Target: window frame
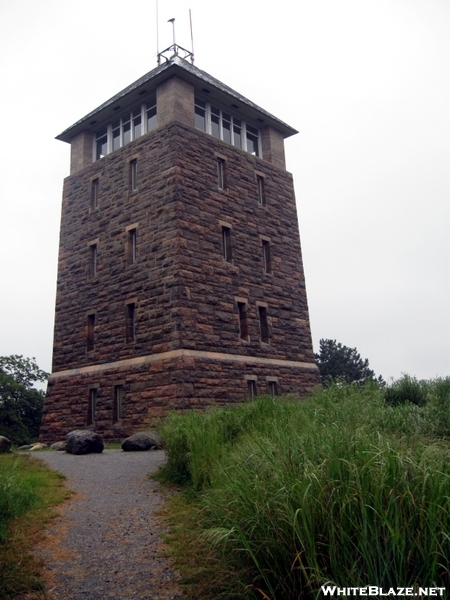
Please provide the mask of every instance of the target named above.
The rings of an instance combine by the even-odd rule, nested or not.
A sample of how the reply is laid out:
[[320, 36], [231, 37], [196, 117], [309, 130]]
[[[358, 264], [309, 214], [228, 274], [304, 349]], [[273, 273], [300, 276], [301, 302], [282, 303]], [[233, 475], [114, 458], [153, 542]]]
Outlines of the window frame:
[[265, 177], [259, 174], [256, 174], [257, 192], [258, 202], [259, 206], [263, 207], [267, 205], [266, 199], [265, 186]]
[[260, 335], [260, 342], [266, 344], [270, 344], [270, 333], [268, 320], [267, 309], [267, 305], [258, 304], [257, 308], [258, 310], [259, 323]]
[[96, 313], [90, 313], [87, 315], [86, 338], [86, 352], [90, 352], [95, 350], [95, 335], [96, 317]]
[[[111, 122], [94, 133], [93, 138], [93, 162], [95, 162], [141, 137], [157, 128], [157, 106], [156, 97], [133, 109], [121, 114]], [[105, 153], [98, 152], [100, 147], [98, 143], [104, 139]], [[140, 119], [140, 129], [138, 134], [136, 121]], [[115, 149], [114, 143], [118, 138], [118, 145]], [[129, 131], [129, 140], [126, 135]], [[119, 135], [113, 135], [118, 131]], [[149, 113], [153, 113], [149, 118]]]
[[271, 248], [271, 244], [270, 240], [263, 239], [261, 240], [262, 244], [263, 269], [265, 274], [272, 274], [272, 267]]
[[129, 163], [130, 167], [130, 188], [131, 192], [137, 192], [138, 190], [138, 162], [137, 158], [133, 158]]
[[96, 411], [97, 395], [97, 391], [98, 391], [96, 387], [91, 387], [93, 388], [89, 388], [88, 409], [86, 421], [86, 426], [94, 425], [96, 420]]
[[123, 416], [124, 392], [124, 384], [116, 384], [114, 386], [113, 409], [113, 413], [112, 417], [113, 423], [121, 423]]
[[237, 300], [238, 311], [239, 323], [239, 337], [240, 341], [249, 341], [250, 337], [249, 335], [248, 316], [247, 312], [248, 304], [246, 301]]
[[126, 331], [125, 333], [126, 343], [129, 344], [136, 342], [136, 301], [133, 300], [126, 303], [125, 308], [125, 327]]
[[98, 270], [98, 242], [94, 242], [89, 244], [89, 279], [93, 279], [97, 276]]
[[222, 225], [222, 254], [224, 261], [228, 263], [232, 263], [233, 259], [232, 244], [232, 238], [231, 234], [232, 228], [226, 225]]
[[[197, 125], [197, 119], [195, 119], [195, 128], [208, 134], [230, 145], [243, 150], [252, 155], [262, 158], [262, 140], [261, 131], [258, 127], [246, 122], [241, 116], [237, 116], [228, 108], [222, 109], [220, 105], [213, 105], [208, 100], [204, 100], [200, 95], [195, 94], [194, 101], [194, 114], [198, 116], [200, 111], [204, 111], [203, 120], [204, 118], [204, 128]], [[248, 147], [248, 142], [249, 136], [256, 136], [257, 140], [257, 152], [252, 152]], [[223, 125], [224, 121], [230, 124], [230, 142], [224, 139], [224, 129]], [[213, 135], [213, 118], [218, 117], [218, 135]], [[240, 144], [235, 143], [236, 128], [240, 130], [239, 136]]]
[[91, 203], [90, 205], [91, 211], [98, 209], [99, 205], [99, 177], [97, 177], [91, 180]]

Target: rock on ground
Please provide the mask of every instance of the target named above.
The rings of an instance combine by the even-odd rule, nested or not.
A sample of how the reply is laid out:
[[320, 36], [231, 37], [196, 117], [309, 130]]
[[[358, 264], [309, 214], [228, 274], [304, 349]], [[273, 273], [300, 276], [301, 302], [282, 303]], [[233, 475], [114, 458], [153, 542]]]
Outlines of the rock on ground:
[[156, 432], [152, 431], [147, 431], [134, 434], [123, 441], [122, 446], [123, 451], [144, 451], [148, 450], [152, 448], [161, 448], [161, 437]]
[[10, 440], [6, 437], [4, 436], [0, 436], [0, 452], [8, 452], [10, 449], [12, 444]]
[[88, 430], [75, 430], [68, 433], [66, 437], [66, 452], [75, 455], [82, 455], [92, 453], [103, 453], [104, 445], [102, 438], [95, 432]]

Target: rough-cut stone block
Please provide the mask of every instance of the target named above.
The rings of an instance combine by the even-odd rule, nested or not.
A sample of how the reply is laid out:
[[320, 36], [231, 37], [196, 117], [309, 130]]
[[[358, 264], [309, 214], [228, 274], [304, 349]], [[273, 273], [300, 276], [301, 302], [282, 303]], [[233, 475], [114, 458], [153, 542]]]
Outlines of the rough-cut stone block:
[[0, 436], [0, 452], [8, 452], [10, 449], [12, 444], [10, 440], [6, 437], [4, 436]]
[[161, 448], [162, 439], [157, 432], [151, 431], [145, 432], [140, 432], [133, 435], [124, 440], [122, 444], [122, 449], [125, 451], [144, 451], [148, 450], [152, 448]]
[[65, 452], [77, 455], [83, 455], [91, 453], [103, 453], [104, 445], [102, 438], [95, 432], [88, 430], [75, 430], [67, 434]]

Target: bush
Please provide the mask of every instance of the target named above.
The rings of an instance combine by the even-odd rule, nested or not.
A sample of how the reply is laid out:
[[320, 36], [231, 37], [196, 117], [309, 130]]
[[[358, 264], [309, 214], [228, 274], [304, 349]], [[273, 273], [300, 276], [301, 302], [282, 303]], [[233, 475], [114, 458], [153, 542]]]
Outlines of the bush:
[[390, 404], [395, 406], [409, 402], [416, 405], [421, 406], [425, 404], [427, 400], [427, 386], [426, 382], [420, 382], [415, 378], [405, 374], [402, 378], [396, 381], [389, 386], [385, 388], [385, 401]]

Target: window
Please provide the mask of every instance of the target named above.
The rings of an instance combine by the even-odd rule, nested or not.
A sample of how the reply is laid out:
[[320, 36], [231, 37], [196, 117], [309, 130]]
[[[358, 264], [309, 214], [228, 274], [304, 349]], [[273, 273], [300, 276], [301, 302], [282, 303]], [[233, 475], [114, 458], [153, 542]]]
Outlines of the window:
[[257, 175], [257, 185], [258, 201], [259, 205], [264, 206], [266, 205], [265, 194], [265, 186], [264, 177]]
[[97, 244], [91, 244], [89, 247], [89, 278], [91, 279], [95, 277], [97, 273]]
[[131, 112], [128, 112], [97, 132], [94, 141], [94, 161], [99, 159], [123, 146], [156, 128], [157, 124], [157, 118], [156, 97], [150, 101], [142, 105]]
[[128, 230], [127, 248], [128, 262], [131, 263], [135, 263], [137, 258], [137, 230], [138, 229], [135, 228]]
[[127, 343], [133, 342], [135, 339], [135, 303], [128, 303], [126, 306], [126, 339]]
[[147, 128], [147, 132], [149, 132], [156, 128], [157, 123], [157, 119], [156, 98], [153, 103], [147, 103], [146, 108]]
[[138, 178], [137, 160], [135, 159], [130, 162], [130, 183], [131, 191], [135, 192], [136, 190], [137, 192], [137, 176]]
[[266, 240], [262, 240], [263, 265], [264, 271], [266, 273], [271, 273], [272, 271], [271, 259], [270, 242]]
[[103, 158], [108, 152], [108, 143], [107, 128], [103, 128], [95, 134], [95, 153], [96, 159]]
[[267, 310], [265, 306], [258, 306], [259, 319], [260, 325], [260, 338], [261, 342], [265, 343], [269, 343], [269, 332], [267, 316]]
[[248, 341], [249, 337], [248, 331], [247, 312], [247, 306], [245, 302], [238, 302], [239, 322], [239, 335], [241, 340]]
[[258, 129], [226, 112], [195, 96], [195, 127], [221, 140], [238, 148], [245, 150], [254, 155], [261, 156], [261, 152], [260, 133]]
[[268, 393], [273, 397], [274, 397], [278, 395], [278, 390], [277, 381], [275, 380], [269, 380], [267, 381]]
[[256, 380], [248, 380], [247, 382], [248, 396], [250, 399], [254, 399], [256, 396]]
[[195, 97], [195, 127], [203, 131], [206, 131], [206, 102], [203, 101]]
[[122, 419], [123, 409], [123, 398], [124, 394], [123, 389], [123, 385], [115, 385], [114, 388], [113, 412], [113, 422], [117, 422]]
[[226, 262], [232, 262], [232, 257], [231, 234], [231, 228], [222, 225], [222, 247], [223, 257]]
[[89, 390], [88, 409], [86, 423], [87, 425], [91, 425], [94, 423], [96, 415], [96, 409], [97, 391], [96, 387]]
[[87, 350], [88, 352], [94, 350], [94, 340], [95, 318], [95, 314], [91, 314], [87, 316], [87, 336], [86, 334], [87, 342]]
[[91, 188], [91, 210], [94, 210], [98, 208], [98, 199], [99, 183], [99, 179], [97, 178], [92, 181]]
[[224, 190], [225, 188], [225, 160], [221, 158], [217, 158], [217, 165], [218, 185], [218, 189], [220, 190]]
[[246, 149], [249, 153], [259, 157], [259, 130], [249, 125], [246, 125]]

